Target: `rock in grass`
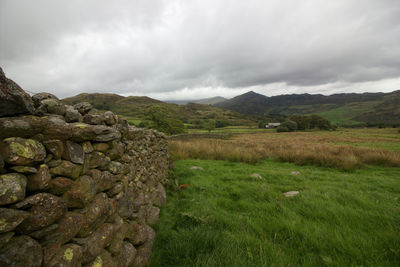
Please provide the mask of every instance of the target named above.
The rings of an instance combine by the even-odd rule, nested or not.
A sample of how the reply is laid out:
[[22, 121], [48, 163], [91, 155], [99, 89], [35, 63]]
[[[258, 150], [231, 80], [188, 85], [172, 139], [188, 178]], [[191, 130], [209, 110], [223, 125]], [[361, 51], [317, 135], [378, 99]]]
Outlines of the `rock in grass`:
[[18, 201], [23, 200], [25, 196], [26, 187], [27, 183], [27, 179], [24, 175], [17, 173], [8, 173], [10, 174], [6, 174], [0, 175], [0, 205], [4, 205], [14, 203]]
[[13, 237], [0, 251], [0, 266], [12, 266], [35, 267], [40, 267], [42, 262], [42, 252], [41, 245], [36, 241], [30, 237], [25, 235], [21, 235], [23, 236]]
[[204, 169], [202, 167], [196, 166], [192, 166], [191, 165], [190, 170], [199, 170], [203, 171]]
[[252, 177], [257, 179], [261, 179], [263, 177], [261, 175], [257, 173], [254, 173], [250, 175]]
[[294, 175], [299, 175], [301, 173], [297, 171], [292, 171], [291, 174]]
[[299, 194], [299, 191], [289, 191], [284, 193], [283, 193], [285, 197], [291, 197], [295, 196]]
[[13, 165], [28, 165], [40, 162], [44, 160], [46, 156], [46, 151], [44, 146], [39, 142], [35, 140], [31, 139], [27, 139], [16, 137], [11, 137], [3, 140], [1, 148], [1, 153], [3, 158], [6, 163]]

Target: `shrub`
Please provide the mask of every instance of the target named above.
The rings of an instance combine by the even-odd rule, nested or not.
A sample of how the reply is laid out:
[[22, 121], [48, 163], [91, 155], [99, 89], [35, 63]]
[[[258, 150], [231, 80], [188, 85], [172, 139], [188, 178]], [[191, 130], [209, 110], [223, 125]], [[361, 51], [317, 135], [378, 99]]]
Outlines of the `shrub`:
[[297, 127], [297, 123], [295, 121], [287, 120], [281, 124], [282, 127], [286, 127], [290, 133], [291, 132], [296, 131], [298, 126]]
[[277, 132], [289, 132], [289, 129], [285, 126], [281, 125], [277, 128]]

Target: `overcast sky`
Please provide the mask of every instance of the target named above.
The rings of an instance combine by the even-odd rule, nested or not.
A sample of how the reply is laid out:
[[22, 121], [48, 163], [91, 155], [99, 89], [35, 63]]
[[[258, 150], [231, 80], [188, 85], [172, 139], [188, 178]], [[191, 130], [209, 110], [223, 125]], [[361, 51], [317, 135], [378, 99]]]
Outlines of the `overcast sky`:
[[193, 99], [217, 96], [231, 97], [252, 90], [269, 96], [281, 94], [302, 93], [317, 93], [328, 94], [346, 92], [387, 92], [400, 89], [400, 0], [285, 0], [220, 0], [112, 0], [0, 0], [0, 64], [7, 76], [31, 92], [48, 91], [62, 98], [85, 92], [106, 92], [124, 95], [145, 95], [159, 99]]

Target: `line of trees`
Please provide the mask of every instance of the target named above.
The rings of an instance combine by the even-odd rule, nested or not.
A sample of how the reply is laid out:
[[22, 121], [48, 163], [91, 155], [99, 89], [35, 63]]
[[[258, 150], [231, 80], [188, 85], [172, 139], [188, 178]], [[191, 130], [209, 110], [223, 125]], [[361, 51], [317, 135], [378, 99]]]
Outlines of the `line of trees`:
[[282, 123], [277, 129], [278, 132], [292, 132], [298, 130], [320, 129], [321, 130], [330, 130], [334, 128], [331, 124], [330, 121], [318, 115], [303, 116], [301, 115], [295, 115], [291, 116]]

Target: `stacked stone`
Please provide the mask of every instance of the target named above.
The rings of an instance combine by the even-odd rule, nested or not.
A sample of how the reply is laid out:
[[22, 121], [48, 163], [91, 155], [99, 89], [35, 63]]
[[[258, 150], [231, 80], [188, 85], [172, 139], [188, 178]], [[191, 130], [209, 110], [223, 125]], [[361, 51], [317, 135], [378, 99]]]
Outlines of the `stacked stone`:
[[0, 102], [7, 97], [8, 101], [19, 101], [13, 113], [12, 102], [5, 110], [0, 109], [0, 169], [0, 266], [143, 266], [147, 264], [155, 236], [155, 232], [152, 227], [157, 221], [161, 206], [165, 205], [166, 195], [162, 184], [166, 178], [169, 160], [165, 135], [155, 131], [136, 128], [128, 125], [126, 121], [109, 111], [102, 114], [87, 103], [81, 103], [74, 106], [63, 105], [54, 95], [43, 93], [27, 98], [25, 93], [13, 82], [5, 77], [0, 68]]

